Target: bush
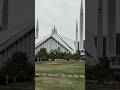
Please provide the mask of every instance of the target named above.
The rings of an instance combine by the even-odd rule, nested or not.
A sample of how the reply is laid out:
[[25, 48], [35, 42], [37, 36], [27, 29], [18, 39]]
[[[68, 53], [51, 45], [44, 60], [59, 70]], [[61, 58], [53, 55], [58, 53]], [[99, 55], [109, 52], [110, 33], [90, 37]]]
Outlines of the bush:
[[103, 79], [107, 78], [106, 79], [110, 78], [110, 74], [109, 61], [107, 57], [102, 57], [104, 58], [101, 58], [99, 63], [95, 65], [90, 68], [86, 68], [86, 78], [93, 79], [101, 80], [102, 77], [102, 79], [105, 78]]
[[13, 83], [13, 78], [11, 77], [8, 78], [8, 83]]
[[39, 61], [48, 61], [49, 59], [53, 60], [58, 59], [64, 59], [68, 61], [71, 59], [74, 60], [84, 60], [85, 59], [83, 55], [82, 57], [80, 54], [80, 52], [74, 53], [76, 54], [72, 54], [69, 52], [64, 52], [60, 51], [60, 49], [51, 50], [49, 53], [46, 51], [46, 48], [41, 48], [37, 53], [35, 56], [35, 63], [37, 60], [37, 58], [41, 60]]
[[46, 49], [47, 48], [42, 48], [41, 50], [40, 48], [40, 52], [39, 50], [35, 56], [37, 58], [38, 58], [43, 61], [48, 61], [49, 57], [47, 52]]
[[17, 78], [17, 81], [21, 81], [18, 79], [21, 78], [25, 76], [28, 77], [34, 77], [34, 66], [31, 65], [28, 61], [28, 59], [26, 53], [17, 51], [17, 52], [14, 53], [11, 58], [8, 59], [4, 64], [0, 71], [1, 72], [3, 77], [2, 76], [3, 80], [6, 76], [9, 76], [8, 80], [11, 84], [13, 82], [13, 78]]
[[0, 85], [2, 85], [6, 83], [5, 81], [6, 81], [5, 77], [1, 76], [0, 77]]

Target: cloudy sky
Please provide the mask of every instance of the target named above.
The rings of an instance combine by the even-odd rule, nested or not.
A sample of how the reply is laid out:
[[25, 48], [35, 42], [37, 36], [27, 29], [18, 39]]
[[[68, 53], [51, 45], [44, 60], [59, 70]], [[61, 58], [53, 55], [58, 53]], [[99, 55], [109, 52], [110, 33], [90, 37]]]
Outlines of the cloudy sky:
[[[39, 22], [39, 37], [49, 34], [50, 34], [53, 27], [56, 26], [57, 29], [59, 34], [61, 34], [74, 40], [75, 40], [75, 34], [76, 24], [76, 20], [80, 21], [79, 20], [80, 6], [81, 0], [35, 0], [35, 15], [36, 21], [38, 18]], [[86, 2], [83, 0], [84, 4]]]

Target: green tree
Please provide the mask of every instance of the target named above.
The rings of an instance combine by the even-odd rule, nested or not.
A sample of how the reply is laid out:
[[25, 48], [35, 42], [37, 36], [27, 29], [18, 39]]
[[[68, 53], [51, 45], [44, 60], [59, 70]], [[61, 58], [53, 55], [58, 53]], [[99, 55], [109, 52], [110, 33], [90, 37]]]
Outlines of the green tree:
[[54, 50], [51, 50], [49, 54], [49, 58], [53, 60], [56, 59], [56, 54]]
[[26, 54], [27, 53], [18, 51], [14, 53], [11, 58], [8, 59], [5, 63], [3, 67], [4, 71], [2, 72], [7, 76], [15, 78], [20, 77], [26, 77], [24, 76], [29, 77], [33, 77], [34, 75], [34, 66], [31, 65], [28, 61], [28, 59]]
[[64, 54], [64, 59], [68, 61], [71, 59], [72, 59], [72, 54], [69, 52], [70, 53], [66, 52]]
[[39, 59], [45, 61], [48, 60], [49, 57], [47, 52], [46, 49], [47, 48], [41, 48], [40, 51], [37, 52], [36, 57], [37, 58], [41, 58]]

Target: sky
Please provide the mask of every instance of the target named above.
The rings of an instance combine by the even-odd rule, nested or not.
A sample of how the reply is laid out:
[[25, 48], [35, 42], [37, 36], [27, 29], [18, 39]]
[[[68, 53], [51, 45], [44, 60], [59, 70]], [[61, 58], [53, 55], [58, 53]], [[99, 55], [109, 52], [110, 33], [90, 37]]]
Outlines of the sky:
[[[47, 35], [51, 33], [53, 27], [55, 26], [58, 32], [58, 34], [60, 34], [69, 38], [75, 40], [76, 23], [76, 19], [77, 20], [79, 24], [80, 16], [80, 6], [81, 0], [35, 0], [35, 18], [36, 22], [38, 18], [39, 23], [39, 37]], [[85, 6], [85, 0], [83, 0], [84, 8]]]

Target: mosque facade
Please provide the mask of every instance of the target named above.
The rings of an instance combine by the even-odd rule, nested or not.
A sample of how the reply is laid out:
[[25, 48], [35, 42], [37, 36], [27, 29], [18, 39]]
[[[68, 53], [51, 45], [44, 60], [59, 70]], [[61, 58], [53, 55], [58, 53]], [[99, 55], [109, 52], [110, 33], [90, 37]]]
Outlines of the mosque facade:
[[[75, 30], [76, 34], [76, 40], [72, 40], [68, 38], [57, 33], [57, 29], [54, 27], [51, 34], [47, 35], [48, 36], [38, 37], [38, 32], [41, 33], [38, 31], [39, 25], [37, 20], [36, 29], [36, 37], [37, 37], [35, 41], [35, 53], [36, 53], [42, 48], [47, 48], [45, 49], [49, 52], [51, 50], [59, 49], [63, 52], [77, 53], [75, 52], [79, 51], [83, 51], [84, 49], [83, 42], [84, 44], [83, 40], [84, 42], [83, 37], [83, 28], [84, 24], [83, 26], [84, 20], [83, 18], [84, 14], [83, 5], [83, 1], [81, 0], [80, 16], [80, 22], [79, 26], [77, 20], [76, 23], [76, 32]], [[79, 27], [81, 28], [78, 28]]]

